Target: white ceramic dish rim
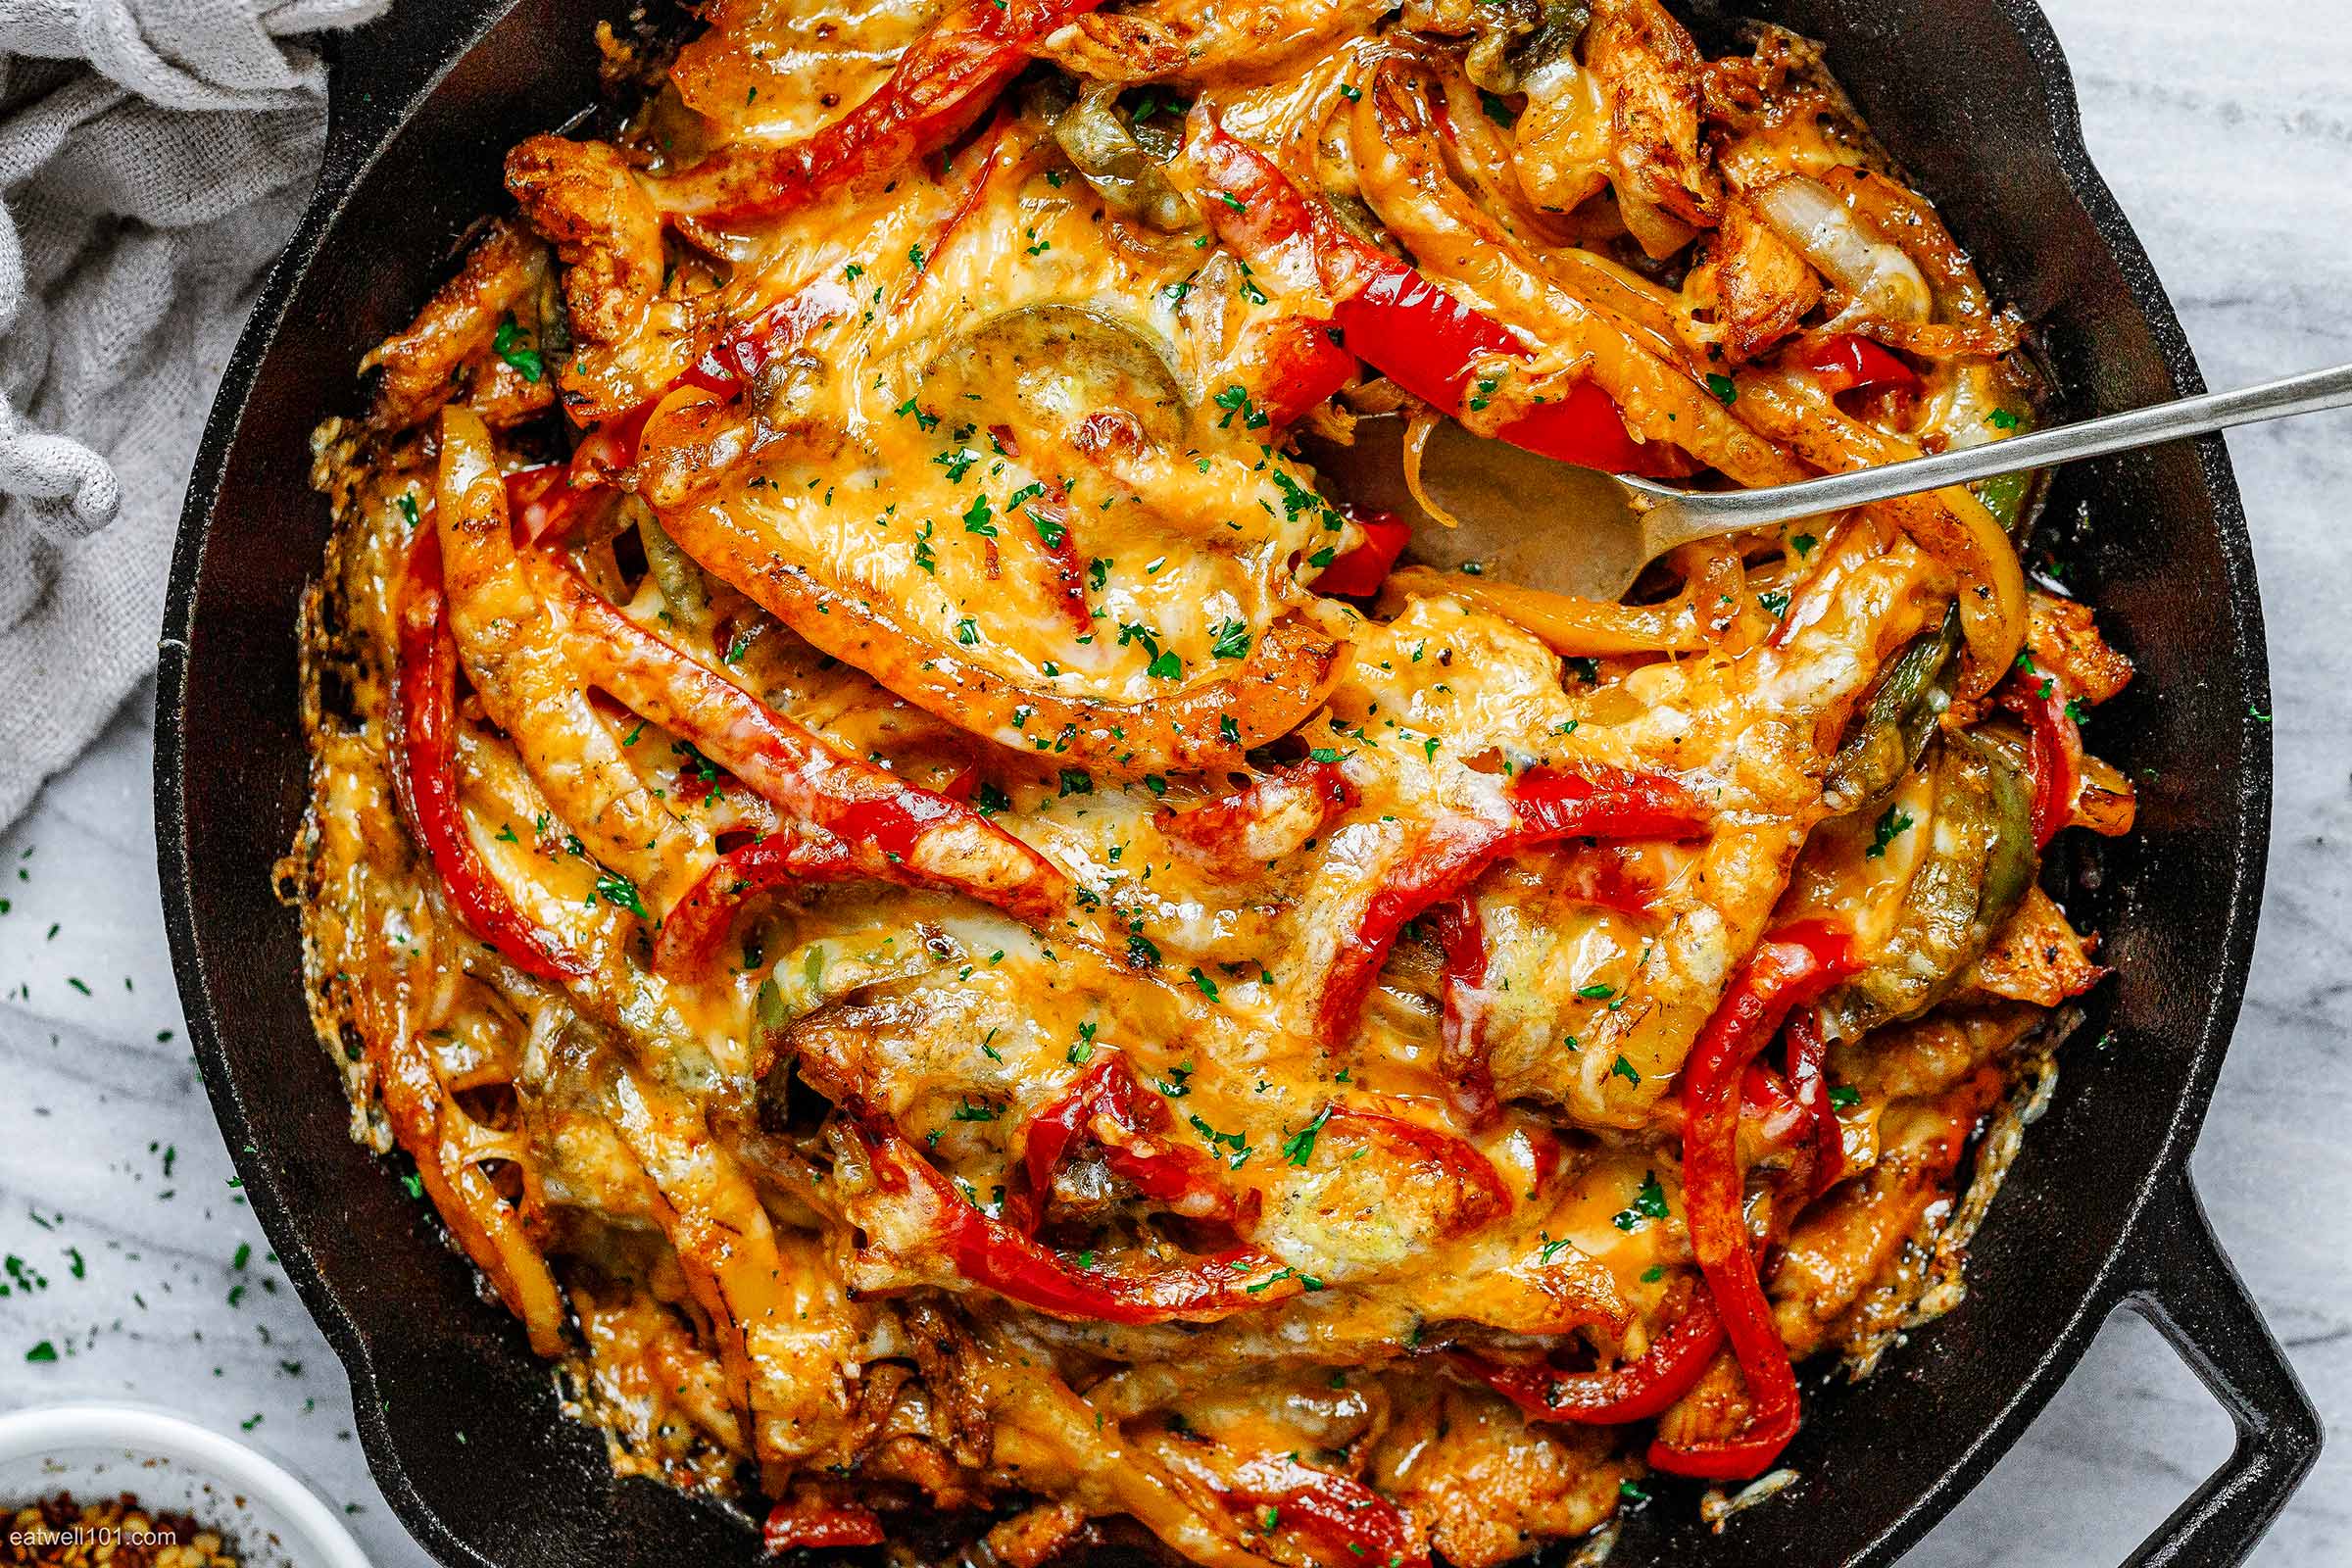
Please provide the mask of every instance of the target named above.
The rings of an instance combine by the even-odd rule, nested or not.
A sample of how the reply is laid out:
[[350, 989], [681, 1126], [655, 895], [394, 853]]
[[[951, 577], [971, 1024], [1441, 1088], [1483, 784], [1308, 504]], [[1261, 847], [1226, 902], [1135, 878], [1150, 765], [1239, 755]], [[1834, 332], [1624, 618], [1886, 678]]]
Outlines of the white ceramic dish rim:
[[166, 1412], [122, 1404], [83, 1403], [30, 1408], [0, 1415], [0, 1461], [46, 1457], [94, 1448], [119, 1449], [134, 1457], [167, 1459], [189, 1473], [250, 1496], [276, 1513], [302, 1541], [284, 1543], [292, 1559], [304, 1568], [369, 1568], [369, 1561], [343, 1524], [303, 1482], [258, 1450], [195, 1422]]

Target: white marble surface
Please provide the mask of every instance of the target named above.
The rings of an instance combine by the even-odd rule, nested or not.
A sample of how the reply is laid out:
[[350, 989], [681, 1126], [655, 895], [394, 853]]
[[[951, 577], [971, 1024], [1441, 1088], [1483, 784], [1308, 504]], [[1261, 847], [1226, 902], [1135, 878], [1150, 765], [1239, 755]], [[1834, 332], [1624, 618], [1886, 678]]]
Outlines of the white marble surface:
[[[157, 906], [148, 794], [150, 728], [143, 693], [80, 765], [52, 783], [33, 813], [0, 843], [0, 1250], [47, 1282], [0, 1297], [0, 1410], [70, 1397], [125, 1397], [169, 1405], [248, 1437], [305, 1472], [340, 1506], [383, 1568], [423, 1568], [425, 1561], [376, 1495], [352, 1436], [340, 1369], [267, 1257], [258, 1227], [243, 1206], [182, 1039]], [[2352, 416], [2246, 431], [2230, 438], [2255, 533], [2274, 650], [2278, 768], [2270, 889], [2246, 1013], [2194, 1165], [2215, 1223], [2330, 1423], [2352, 1418], [2352, 645], [2344, 638], [2342, 508], [2352, 492]], [[2078, 70], [2091, 148], [2154, 255], [2216, 385], [2352, 358], [2345, 240], [2352, 238], [2351, 7], [2341, 0], [2045, 0]], [[2229, 1449], [2229, 1424], [2153, 1332], [2119, 1318], [2029, 1436], [1909, 1560], [1919, 1568], [2038, 1568], [2120, 1561]], [[2271, 1568], [2329, 1568], [2352, 1541], [2352, 1451], [2330, 1451], [2256, 1557]], [[53, 1364], [24, 1358], [43, 1340], [61, 1352]]]

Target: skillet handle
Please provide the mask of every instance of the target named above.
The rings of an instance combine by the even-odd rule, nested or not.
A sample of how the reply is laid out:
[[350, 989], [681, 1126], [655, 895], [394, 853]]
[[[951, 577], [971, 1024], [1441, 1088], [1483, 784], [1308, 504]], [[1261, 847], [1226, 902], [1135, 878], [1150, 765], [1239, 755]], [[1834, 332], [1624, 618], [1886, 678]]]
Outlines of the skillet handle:
[[2237, 1433], [2233, 1452], [2129, 1560], [2125, 1568], [2225, 1568], [2242, 1562], [2315, 1462], [2323, 1440], [2319, 1415], [2214, 1235], [2195, 1190], [2183, 1171], [2168, 1175], [2143, 1211], [2132, 1250], [2142, 1274], [2123, 1299], [2156, 1328], [2230, 1413]]

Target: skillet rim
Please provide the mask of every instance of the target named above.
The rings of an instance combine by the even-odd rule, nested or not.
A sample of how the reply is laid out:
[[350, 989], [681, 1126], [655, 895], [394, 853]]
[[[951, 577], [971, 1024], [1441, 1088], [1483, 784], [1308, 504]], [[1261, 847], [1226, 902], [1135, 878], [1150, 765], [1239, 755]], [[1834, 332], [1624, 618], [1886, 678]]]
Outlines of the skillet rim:
[[[319, 182], [284, 251], [270, 271], [207, 419], [174, 542], [162, 627], [155, 711], [155, 818], [167, 932], [200, 1074], [252, 1206], [302, 1301], [350, 1373], [356, 1424], [370, 1471], [404, 1526], [431, 1555], [453, 1565], [488, 1563], [416, 1492], [384, 1415], [371, 1348], [327, 1286], [270, 1166], [252, 1143], [249, 1116], [220, 1035], [213, 986], [196, 939], [195, 889], [199, 876], [188, 829], [186, 781], [191, 753], [186, 710], [201, 566], [233, 447], [295, 294], [322, 257], [324, 237], [423, 104], [522, 0], [493, 0], [475, 24], [446, 41], [422, 83], [404, 103], [352, 109], [336, 94]], [[2196, 1205], [2184, 1163], [2203, 1123], [2244, 999], [2267, 867], [2274, 761], [2270, 728], [2259, 724], [2243, 745], [2212, 997], [2194, 1033], [2182, 1091], [2096, 1271], [2059, 1333], [1959, 1456], [1911, 1495], [1898, 1517], [1844, 1559], [1851, 1564], [1887, 1564], [1928, 1533], [2019, 1439], [2063, 1384], [2114, 1309], [2147, 1296], [2161, 1222]], [[2204, 376], [2152, 263], [2084, 145], [2074, 75], [2051, 25], [2034, 0], [1989, 0], [2032, 58], [2052, 157], [2066, 185], [2122, 271], [2132, 311], [2146, 324], [2178, 396], [2205, 390]], [[2223, 438], [2209, 435], [2193, 444], [2201, 481], [2211, 499], [2229, 613], [2232, 674], [2249, 708], [2270, 709], [2268, 650], [2245, 511]], [[355, 149], [345, 118], [380, 121]], [[2315, 1432], [2293, 1473], [2317, 1455]], [[2269, 1514], [2235, 1548], [2249, 1551]]]

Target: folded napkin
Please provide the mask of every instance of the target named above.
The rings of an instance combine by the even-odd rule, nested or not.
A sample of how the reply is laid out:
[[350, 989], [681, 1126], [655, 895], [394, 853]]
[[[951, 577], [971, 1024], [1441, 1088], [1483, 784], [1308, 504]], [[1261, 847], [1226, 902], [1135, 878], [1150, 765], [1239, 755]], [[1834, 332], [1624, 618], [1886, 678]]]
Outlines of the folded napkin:
[[324, 74], [316, 53], [283, 40], [367, 21], [387, 0], [0, 0], [0, 829], [19, 815], [44, 778], [75, 757], [153, 664], [171, 542], [207, 407], [268, 266], [295, 223], [323, 143]]

